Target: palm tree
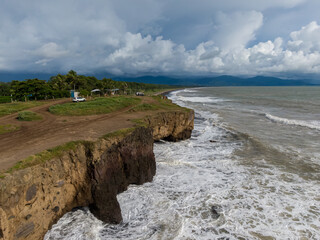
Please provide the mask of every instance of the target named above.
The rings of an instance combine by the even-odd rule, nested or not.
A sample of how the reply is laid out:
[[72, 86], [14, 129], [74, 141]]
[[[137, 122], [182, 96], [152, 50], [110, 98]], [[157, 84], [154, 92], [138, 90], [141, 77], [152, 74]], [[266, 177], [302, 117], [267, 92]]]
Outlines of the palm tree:
[[59, 91], [67, 89], [67, 83], [65, 78], [66, 77], [60, 74], [57, 74], [59, 75], [53, 77], [50, 79], [51, 85], [54, 90], [58, 90]]
[[72, 84], [75, 92], [76, 83], [77, 84], [78, 82], [78, 77], [77, 73], [73, 70], [70, 70], [67, 75], [67, 79], [68, 83], [72, 86]]
[[128, 86], [126, 82], [121, 82], [121, 87], [120, 87], [123, 92], [123, 94], [127, 94], [127, 90]]

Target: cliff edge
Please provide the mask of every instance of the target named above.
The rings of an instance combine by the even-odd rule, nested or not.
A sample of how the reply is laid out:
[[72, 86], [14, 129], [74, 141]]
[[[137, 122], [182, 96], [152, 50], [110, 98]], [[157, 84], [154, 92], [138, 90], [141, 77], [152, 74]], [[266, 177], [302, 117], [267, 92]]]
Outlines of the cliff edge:
[[193, 129], [194, 115], [193, 110], [179, 110], [175, 111], [161, 112], [145, 118], [143, 126], [122, 130], [106, 135], [95, 142], [79, 141], [70, 145], [57, 155], [34, 166], [19, 170], [0, 178], [0, 239], [10, 240], [17, 239], [42, 239], [48, 230], [62, 215], [76, 207], [83, 206], [89, 206], [92, 212], [101, 220], [112, 223], [118, 223], [122, 220], [121, 211], [116, 195], [126, 190], [129, 184], [142, 184], [152, 180], [156, 172], [156, 165], [153, 150], [153, 142], [162, 139], [173, 141], [177, 141], [189, 138]]

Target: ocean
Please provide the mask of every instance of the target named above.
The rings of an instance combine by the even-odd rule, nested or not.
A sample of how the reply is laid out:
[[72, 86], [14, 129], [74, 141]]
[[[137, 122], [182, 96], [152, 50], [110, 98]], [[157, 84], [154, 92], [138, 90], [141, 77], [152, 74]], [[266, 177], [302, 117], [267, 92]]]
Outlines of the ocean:
[[145, 239], [298, 239], [320, 239], [320, 87], [223, 87], [219, 88], [196, 88], [170, 92], [169, 97], [175, 103], [195, 110], [195, 127], [191, 139], [176, 143], [163, 142], [155, 143], [154, 149], [157, 163], [157, 173], [153, 182], [138, 186], [133, 185], [125, 192], [118, 195], [118, 200], [121, 206], [124, 221], [118, 225], [104, 224], [93, 216], [87, 208], [65, 214], [45, 236], [45, 240], [70, 239], [124, 239], [128, 240]]

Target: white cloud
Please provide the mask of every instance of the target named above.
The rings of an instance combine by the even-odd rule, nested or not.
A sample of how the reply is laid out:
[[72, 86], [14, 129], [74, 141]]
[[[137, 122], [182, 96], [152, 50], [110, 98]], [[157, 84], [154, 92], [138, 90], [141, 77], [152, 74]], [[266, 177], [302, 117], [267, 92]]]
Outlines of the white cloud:
[[319, 42], [320, 36], [320, 27], [317, 23], [317, 22], [313, 21], [306, 26], [302, 27], [301, 30], [292, 32], [290, 36], [292, 40], [288, 42], [288, 48], [294, 51], [297, 50], [301, 50], [305, 52], [306, 53], [311, 53], [316, 51], [320, 51], [320, 40]]
[[117, 49], [106, 58], [104, 62], [106, 67], [109, 67], [113, 73], [123, 73], [121, 74], [129, 73], [133, 74], [136, 73], [136, 69], [143, 73], [154, 72], [152, 73], [173, 72], [179, 67], [178, 65], [181, 61], [180, 56], [184, 53], [185, 49], [182, 45], [178, 45], [169, 40], [163, 40], [161, 36], [154, 39], [149, 35], [143, 38], [139, 32], [138, 34], [126, 33], [122, 39], [121, 47]]
[[231, 49], [239, 47], [244, 47], [251, 41], [255, 39], [255, 34], [256, 30], [262, 26], [263, 20], [263, 15], [259, 12], [253, 11], [248, 12], [236, 12], [231, 14], [227, 14], [220, 12], [217, 17], [217, 23], [215, 27], [215, 33], [216, 37], [212, 37], [219, 47], [220, 46], [225, 49]]
[[320, 35], [320, 26], [315, 22], [313, 22], [303, 27], [298, 31], [292, 32], [290, 35], [291, 39], [286, 43], [284, 43], [282, 38], [277, 38], [273, 41], [261, 42], [249, 48], [245, 48], [236, 50], [221, 52], [219, 56], [221, 57], [224, 63], [224, 69], [221, 70], [230, 74], [240, 74], [253, 75], [260, 74], [277, 75], [277, 73], [296, 74], [320, 74], [320, 61], [319, 44], [318, 40]]
[[56, 58], [61, 57], [67, 55], [68, 51], [66, 51], [60, 48], [57, 44], [53, 42], [50, 42], [43, 45], [38, 49], [33, 52], [34, 54], [47, 58]]
[[282, 1], [246, 0], [242, 1], [230, 0], [204, 0], [200, 2], [192, 0], [138, 0], [133, 3], [129, 1], [108, 0], [84, 1], [68, 1], [60, 0], [54, 1], [32, 0], [25, 2], [14, 0], [4, 0], [0, 9], [0, 71], [24, 71], [29, 70], [43, 72], [66, 71], [73, 69], [81, 73], [102, 71], [120, 75], [125, 74], [139, 75], [146, 74], [182, 74], [192, 75], [219, 74], [250, 75], [261, 74], [274, 75], [286, 73], [301, 74], [320, 74], [320, 27], [315, 20], [296, 31], [283, 36], [274, 36], [275, 40], [260, 40], [258, 36], [263, 31], [264, 25], [268, 20], [263, 11], [281, 10], [291, 8], [291, 12], [307, 2], [303, 0], [286, 0]]

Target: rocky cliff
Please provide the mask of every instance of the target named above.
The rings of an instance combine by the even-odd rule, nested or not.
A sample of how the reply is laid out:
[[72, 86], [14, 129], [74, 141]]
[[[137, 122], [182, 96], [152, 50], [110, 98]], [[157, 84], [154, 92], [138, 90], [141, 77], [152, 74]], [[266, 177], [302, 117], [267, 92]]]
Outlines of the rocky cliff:
[[189, 137], [193, 128], [194, 111], [172, 111], [174, 112], [159, 113], [145, 119], [145, 126], [111, 134], [94, 142], [80, 142], [74, 148], [67, 150], [61, 155], [45, 161], [41, 164], [14, 172], [0, 179], [0, 239], [10, 240], [17, 239], [42, 239], [47, 230], [65, 213], [79, 206], [90, 206], [91, 211], [100, 219], [107, 222], [118, 223], [122, 220], [121, 210], [116, 198], [117, 194], [126, 190], [129, 184], [142, 184], [153, 179], [156, 171], [156, 166], [153, 151], [153, 141], [163, 139], [174, 141], [185, 139]]

